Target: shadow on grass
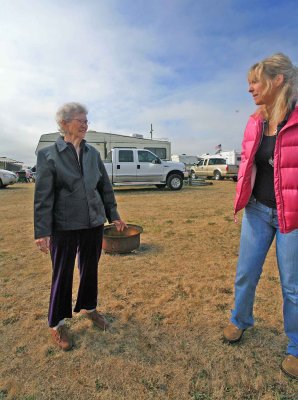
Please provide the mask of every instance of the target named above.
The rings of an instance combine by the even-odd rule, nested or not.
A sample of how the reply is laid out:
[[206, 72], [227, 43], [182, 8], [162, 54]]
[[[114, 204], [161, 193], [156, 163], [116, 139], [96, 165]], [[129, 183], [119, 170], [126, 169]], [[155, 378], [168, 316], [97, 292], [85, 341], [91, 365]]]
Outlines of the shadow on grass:
[[114, 192], [117, 194], [138, 194], [153, 193], [158, 195], [162, 195], [164, 194], [169, 195], [169, 193], [175, 194], [179, 193], [183, 193], [183, 191], [190, 190], [195, 190], [203, 188], [204, 190], [208, 188], [212, 188], [213, 183], [212, 182], [205, 185], [191, 185], [193, 186], [186, 184], [184, 185], [181, 190], [170, 190], [170, 189], [166, 187], [162, 189], [159, 189], [153, 186], [151, 187], [128, 187], [122, 186], [124, 187], [113, 187]]
[[115, 187], [114, 185], [113, 189], [115, 193], [132, 193], [134, 194], [148, 192], [153, 192], [157, 193], [170, 192], [171, 190], [167, 188], [167, 187], [163, 189], [159, 189], [154, 186], [119, 186]]
[[[0, 188], [0, 192], [5, 192], [9, 191], [10, 192], [23, 190], [25, 188], [22, 186], [18, 186], [8, 185], [10, 186], [2, 187]], [[0, 398], [1, 400], [1, 396]]]
[[159, 245], [153, 244], [155, 245], [151, 244], [142, 243], [139, 248], [128, 253], [111, 253], [103, 251], [106, 255], [115, 257], [119, 257], [135, 256], [135, 257], [143, 255], [145, 253], [159, 253], [163, 251], [163, 247]]

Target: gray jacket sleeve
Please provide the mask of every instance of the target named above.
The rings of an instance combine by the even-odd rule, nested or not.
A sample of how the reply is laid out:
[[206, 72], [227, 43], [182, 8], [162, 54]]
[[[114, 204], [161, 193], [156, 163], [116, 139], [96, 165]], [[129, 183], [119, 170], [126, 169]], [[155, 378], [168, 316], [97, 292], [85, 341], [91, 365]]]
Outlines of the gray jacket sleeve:
[[54, 183], [54, 171], [47, 159], [45, 154], [43, 151], [39, 151], [37, 156], [36, 173], [35, 191], [34, 200], [34, 223], [35, 239], [36, 239], [52, 235], [53, 221], [53, 212], [55, 192]]
[[99, 159], [99, 168], [102, 175], [102, 178], [100, 183], [98, 186], [98, 190], [101, 196], [104, 205], [106, 216], [109, 222], [111, 223], [112, 221], [120, 219], [119, 213], [117, 211], [117, 205], [112, 185], [109, 178], [104, 165], [100, 157]]

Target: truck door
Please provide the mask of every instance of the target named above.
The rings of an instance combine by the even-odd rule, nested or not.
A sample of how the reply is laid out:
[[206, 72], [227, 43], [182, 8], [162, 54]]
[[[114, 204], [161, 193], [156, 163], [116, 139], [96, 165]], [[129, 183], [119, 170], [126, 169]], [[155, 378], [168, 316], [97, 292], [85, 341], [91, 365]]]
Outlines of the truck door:
[[204, 163], [204, 159], [201, 159], [198, 163], [196, 168], [195, 171], [196, 175], [199, 176], [203, 176], [204, 174], [204, 169], [203, 167]]
[[137, 150], [137, 182], [159, 182], [162, 180], [164, 167], [162, 162], [156, 155], [151, 152], [147, 150]]
[[216, 159], [209, 158], [211, 159], [207, 160], [209, 161], [207, 166], [206, 167], [207, 176], [209, 177], [213, 177], [214, 173], [215, 166], [216, 162]]
[[116, 161], [114, 164], [114, 183], [131, 182], [136, 181], [136, 163], [134, 159], [134, 151], [130, 149], [120, 149], [122, 150], [113, 149], [116, 153]]

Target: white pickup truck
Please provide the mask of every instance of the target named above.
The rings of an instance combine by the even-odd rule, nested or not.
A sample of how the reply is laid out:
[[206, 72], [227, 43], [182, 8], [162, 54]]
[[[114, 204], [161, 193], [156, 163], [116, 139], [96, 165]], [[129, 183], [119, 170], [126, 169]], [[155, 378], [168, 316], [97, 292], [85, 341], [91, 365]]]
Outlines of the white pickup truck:
[[108, 153], [104, 163], [105, 166], [110, 179], [113, 185], [154, 185], [160, 189], [161, 189], [167, 186], [172, 190], [180, 190], [183, 185], [183, 180], [188, 177], [184, 163], [179, 162], [165, 161], [162, 160], [150, 151], [145, 149], [123, 148], [114, 148]]

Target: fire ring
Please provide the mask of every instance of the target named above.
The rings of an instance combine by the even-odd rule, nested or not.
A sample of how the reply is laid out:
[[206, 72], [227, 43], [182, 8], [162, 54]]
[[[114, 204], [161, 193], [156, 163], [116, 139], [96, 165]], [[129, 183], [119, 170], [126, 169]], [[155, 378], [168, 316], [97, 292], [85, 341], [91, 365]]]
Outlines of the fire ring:
[[140, 246], [140, 235], [143, 231], [143, 228], [140, 226], [131, 224], [127, 224], [127, 228], [125, 228], [122, 232], [118, 232], [116, 228], [113, 224], [104, 226], [103, 243], [102, 248], [106, 253], [117, 254], [122, 254], [129, 253], [136, 249]]

